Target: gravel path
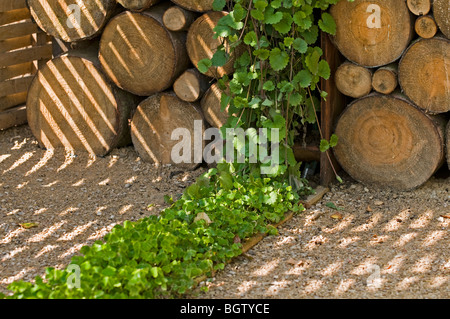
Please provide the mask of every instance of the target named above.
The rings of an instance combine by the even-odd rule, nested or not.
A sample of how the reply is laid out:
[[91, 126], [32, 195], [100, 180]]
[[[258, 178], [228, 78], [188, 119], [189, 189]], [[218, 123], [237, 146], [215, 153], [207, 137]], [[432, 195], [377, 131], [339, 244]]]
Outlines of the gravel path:
[[[450, 239], [449, 234], [450, 218], [450, 178], [432, 179], [419, 189], [411, 192], [396, 192], [368, 189], [346, 177], [343, 185], [334, 186], [316, 206], [295, 217], [280, 227], [278, 236], [267, 237], [245, 255], [239, 257], [211, 282], [207, 282], [210, 291], [200, 294], [197, 288], [191, 298], [280, 298], [284, 299], [313, 298], [450, 298]], [[328, 207], [329, 202], [335, 204], [339, 211]]]
[[[236, 259], [207, 284], [210, 292], [201, 293], [197, 289], [188, 297], [197, 298], [450, 298], [450, 239], [448, 234], [450, 219], [441, 216], [450, 216], [450, 178], [434, 178], [418, 190], [399, 193], [369, 189], [344, 177], [345, 184], [333, 187], [320, 203], [280, 227], [278, 236], [267, 237], [246, 254]], [[74, 157], [59, 151], [52, 153], [39, 149], [27, 125], [0, 132], [0, 292], [7, 292], [6, 287], [10, 282], [20, 279], [31, 280], [37, 275], [43, 275], [46, 267], [64, 267], [83, 245], [90, 244], [99, 239], [116, 224], [128, 220], [137, 220], [146, 215], [158, 213], [165, 206], [163, 196], [178, 194], [206, 169], [200, 168], [190, 173], [181, 172], [173, 167], [157, 168], [140, 160], [132, 147], [120, 149], [103, 158]], [[18, 223], [37, 223], [38, 227], [27, 229], [21, 228]], [[328, 207], [333, 202], [340, 211]]]
[[[192, 172], [186, 173], [172, 167], [157, 168], [140, 160], [132, 147], [115, 150], [109, 155], [103, 158], [90, 158], [87, 154], [74, 157], [61, 151], [50, 152], [40, 149], [27, 125], [0, 132], [0, 292], [7, 293], [6, 286], [11, 282], [18, 279], [31, 280], [37, 275], [44, 275], [46, 267], [64, 268], [83, 245], [91, 244], [96, 240], [101, 239], [113, 226], [126, 220], [136, 220], [148, 215], [157, 213], [165, 206], [164, 195], [174, 195], [181, 194], [184, 188], [193, 182], [206, 169], [200, 168]], [[19, 223], [38, 223], [37, 227], [28, 229], [20, 228]]]

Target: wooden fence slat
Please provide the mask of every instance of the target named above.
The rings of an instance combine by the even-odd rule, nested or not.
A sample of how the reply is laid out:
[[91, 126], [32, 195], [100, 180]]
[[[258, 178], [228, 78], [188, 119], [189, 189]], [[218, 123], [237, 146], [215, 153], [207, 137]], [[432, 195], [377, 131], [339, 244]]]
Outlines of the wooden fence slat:
[[8, 39], [6, 40], [0, 41], [0, 54], [4, 52], [6, 52], [30, 46], [32, 44], [32, 40], [31, 35], [27, 35], [27, 36], [20, 37]]
[[0, 28], [0, 40], [3, 40], [18, 37], [32, 34], [38, 32], [38, 28], [36, 24], [30, 21], [26, 21], [28, 22], [24, 22], [2, 26]]
[[3, 130], [11, 127], [20, 125], [25, 124], [27, 123], [27, 119], [26, 106], [22, 105], [6, 111], [1, 113], [0, 114], [0, 130]]
[[18, 9], [27, 8], [26, 0], [0, 0], [0, 12], [5, 12]]
[[25, 63], [19, 64], [11, 66], [4, 68], [0, 68], [0, 81], [4, 81], [21, 75], [27, 75], [32, 73], [32, 62], [27, 62]]
[[46, 45], [29, 48], [18, 51], [4, 53], [0, 55], [0, 67], [6, 67], [12, 65], [23, 63], [31, 61], [36, 60], [51, 58], [52, 52], [52, 44], [46, 44]]
[[13, 10], [8, 12], [1, 12], [0, 15], [0, 25], [4, 25], [20, 21], [27, 19], [31, 19], [31, 16], [30, 11], [26, 8], [22, 9]]
[[19, 93], [10, 95], [2, 97], [0, 97], [0, 112], [22, 104], [26, 103], [27, 95], [27, 91]]
[[26, 77], [0, 82], [0, 96], [6, 96], [22, 92], [27, 91], [32, 80], [34, 76], [24, 76]]

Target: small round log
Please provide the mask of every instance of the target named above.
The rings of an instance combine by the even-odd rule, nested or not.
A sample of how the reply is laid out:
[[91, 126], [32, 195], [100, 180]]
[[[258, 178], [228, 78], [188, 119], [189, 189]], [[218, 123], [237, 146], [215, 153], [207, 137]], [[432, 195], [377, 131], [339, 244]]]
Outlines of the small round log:
[[158, 3], [162, 1], [160, 0], [115, 0], [125, 8], [129, 10], [138, 12], [141, 11], [145, 10]]
[[200, 104], [204, 116], [206, 121], [212, 126], [217, 128], [221, 128], [227, 121], [229, 116], [228, 113], [228, 107], [224, 110], [221, 109], [221, 101], [222, 91], [217, 83], [215, 83], [209, 88], [203, 97]]
[[391, 64], [384, 67], [379, 68], [374, 74], [372, 80], [372, 86], [374, 89], [376, 91], [383, 94], [391, 94], [397, 88], [398, 84], [398, 64]]
[[418, 16], [422, 15], [426, 15], [430, 12], [431, 8], [431, 0], [407, 0], [407, 5], [409, 9], [413, 14]]
[[427, 39], [431, 38], [435, 36], [438, 30], [438, 28], [435, 21], [431, 15], [426, 15], [428, 16], [421, 16], [416, 19], [415, 26], [415, 30], [418, 35], [423, 38]]
[[200, 99], [204, 94], [210, 85], [209, 83], [210, 79], [204, 75], [200, 73], [196, 68], [192, 68], [187, 70], [174, 82], [173, 89], [175, 93], [181, 100], [189, 102], [194, 102]]
[[355, 98], [359, 98], [366, 95], [370, 93], [372, 89], [372, 72], [368, 69], [350, 62], [345, 62], [340, 65], [336, 71], [335, 76], [335, 82], [337, 87], [339, 91], [345, 95]]
[[166, 10], [163, 16], [163, 22], [167, 29], [173, 31], [187, 31], [192, 23], [194, 22], [197, 16], [194, 12], [186, 10], [178, 6], [172, 6]]

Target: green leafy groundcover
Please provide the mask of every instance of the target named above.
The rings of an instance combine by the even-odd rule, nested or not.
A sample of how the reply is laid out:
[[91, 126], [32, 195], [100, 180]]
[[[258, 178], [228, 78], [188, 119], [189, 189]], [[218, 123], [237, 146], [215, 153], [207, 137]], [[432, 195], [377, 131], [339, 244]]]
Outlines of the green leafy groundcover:
[[[47, 267], [45, 281], [37, 275], [34, 283], [19, 281], [11, 283], [8, 288], [14, 294], [7, 299], [36, 298], [40, 299], [57, 298], [179, 298], [184, 293], [195, 286], [195, 278], [202, 275], [211, 276], [216, 270], [223, 269], [225, 262], [241, 253], [241, 239], [247, 238], [259, 232], [275, 234], [277, 230], [269, 224], [281, 221], [287, 211], [300, 212], [305, 208], [299, 203], [299, 195], [286, 183], [267, 178], [235, 173], [233, 165], [224, 163], [212, 169], [198, 179], [196, 183], [188, 187], [180, 199], [162, 212], [160, 216], [150, 216], [135, 222], [126, 221], [121, 225], [116, 225], [103, 241], [97, 241], [91, 246], [84, 246], [81, 250], [82, 256], [73, 257], [71, 263], [80, 266], [80, 288], [71, 287], [70, 277], [73, 273], [68, 268], [61, 270]], [[210, 220], [197, 218], [206, 214]], [[304, 193], [310, 193], [311, 189], [305, 186]]]

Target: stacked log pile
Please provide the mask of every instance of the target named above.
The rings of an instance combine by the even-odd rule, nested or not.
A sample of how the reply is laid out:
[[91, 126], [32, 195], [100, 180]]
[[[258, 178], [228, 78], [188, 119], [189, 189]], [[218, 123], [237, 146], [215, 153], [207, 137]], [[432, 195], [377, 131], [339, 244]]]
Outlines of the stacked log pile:
[[340, 139], [335, 151], [336, 158], [347, 173], [364, 184], [389, 187], [404, 190], [416, 188], [426, 182], [443, 164], [446, 156], [450, 168], [450, 124], [446, 127], [450, 112], [450, 43], [449, 39], [450, 17], [449, 0], [377, 0], [369, 1], [355, 0], [354, 2], [342, 1], [331, 7], [330, 12], [336, 21], [337, 33], [331, 39], [347, 61], [338, 68], [335, 75], [336, 86], [344, 94], [353, 99], [337, 122], [336, 133]]
[[[220, 127], [227, 119], [226, 110], [220, 110], [220, 92], [214, 82], [214, 76], [233, 73], [232, 62], [221, 68], [211, 68], [205, 76], [197, 70], [198, 61], [212, 56], [222, 40], [213, 38], [214, 28], [220, 18], [228, 13], [212, 11], [212, 0], [195, 1], [177, 0], [113, 0], [83, 1], [83, 6], [79, 7], [80, 0], [27, 0], [33, 17], [40, 28], [55, 38], [54, 58], [41, 68], [32, 83], [27, 102], [27, 113], [31, 130], [42, 146], [48, 148], [62, 147], [76, 151], [82, 150], [102, 157], [114, 148], [132, 142], [141, 159], [158, 164], [175, 164], [188, 169], [198, 166], [201, 161], [193, 156], [203, 150], [192, 140], [190, 152], [184, 148], [181, 155], [191, 163], [175, 163], [170, 154], [177, 142], [171, 138], [176, 128], [187, 130], [193, 139], [195, 134], [203, 135], [204, 126]], [[201, 123], [200, 133], [195, 128]]]

